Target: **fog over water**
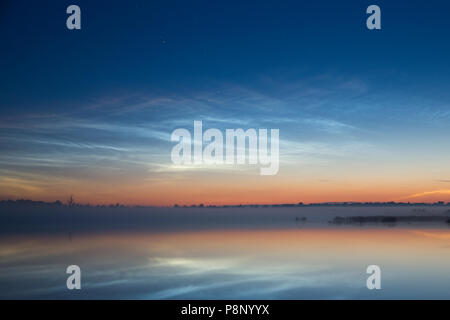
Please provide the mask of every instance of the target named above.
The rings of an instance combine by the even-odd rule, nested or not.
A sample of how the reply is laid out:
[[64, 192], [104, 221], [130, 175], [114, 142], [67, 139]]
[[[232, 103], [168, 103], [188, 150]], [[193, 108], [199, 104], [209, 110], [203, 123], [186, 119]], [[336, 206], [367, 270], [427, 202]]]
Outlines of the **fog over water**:
[[[37, 233], [92, 232], [97, 231], [157, 231], [230, 229], [254, 229], [330, 227], [330, 223], [335, 217], [376, 216], [393, 216], [397, 217], [416, 216], [428, 217], [435, 216], [450, 217], [450, 210], [449, 206], [423, 207], [388, 207], [369, 207], [365, 206], [345, 207], [302, 207], [282, 208], [266, 207], [254, 208], [250, 207], [216, 208], [189, 208], [131, 207], [108, 208], [86, 207], [25, 207], [16, 206], [3, 209], [0, 215], [0, 234]], [[423, 222], [418, 226], [446, 227], [445, 223], [429, 223]], [[369, 228], [386, 225], [368, 224]], [[396, 227], [405, 227], [400, 222]]]

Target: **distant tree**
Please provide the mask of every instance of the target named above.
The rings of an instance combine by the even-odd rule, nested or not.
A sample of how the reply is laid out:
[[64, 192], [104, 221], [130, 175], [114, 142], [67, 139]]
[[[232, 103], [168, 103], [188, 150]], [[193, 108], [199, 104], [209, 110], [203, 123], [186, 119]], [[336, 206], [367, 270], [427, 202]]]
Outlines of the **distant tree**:
[[71, 194], [69, 198], [67, 201], [67, 205], [71, 207], [72, 205], [73, 207], [75, 203], [74, 198]]

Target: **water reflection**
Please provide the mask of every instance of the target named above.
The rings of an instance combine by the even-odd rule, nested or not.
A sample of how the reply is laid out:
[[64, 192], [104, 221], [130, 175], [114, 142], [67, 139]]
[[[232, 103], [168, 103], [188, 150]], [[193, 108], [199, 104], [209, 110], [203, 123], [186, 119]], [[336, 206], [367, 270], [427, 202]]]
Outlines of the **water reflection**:
[[[205, 231], [195, 232], [108, 234], [77, 234], [47, 237], [40, 236], [3, 238], [0, 245], [0, 298], [48, 298], [179, 299], [269, 299], [420, 298], [450, 298], [450, 231], [446, 229], [303, 229], [298, 230]], [[82, 272], [82, 290], [70, 291], [66, 289], [66, 267], [72, 264], [80, 265]], [[376, 264], [382, 268], [382, 290], [368, 290], [365, 285], [367, 277], [366, 266]]]

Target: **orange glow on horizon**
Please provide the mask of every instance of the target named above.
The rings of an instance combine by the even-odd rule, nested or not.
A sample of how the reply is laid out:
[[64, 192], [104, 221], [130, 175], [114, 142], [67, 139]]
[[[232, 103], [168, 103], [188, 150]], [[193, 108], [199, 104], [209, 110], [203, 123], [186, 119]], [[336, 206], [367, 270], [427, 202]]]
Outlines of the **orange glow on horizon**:
[[112, 204], [119, 203], [127, 205], [151, 205], [162, 206], [203, 204], [208, 205], [273, 204], [291, 203], [354, 202], [425, 202], [430, 203], [438, 201], [450, 202], [450, 190], [436, 190], [434, 186], [424, 189], [409, 187], [400, 188], [395, 185], [388, 187], [379, 184], [375, 185], [347, 184], [328, 183], [312, 182], [306, 186], [302, 184], [266, 184], [244, 183], [234, 186], [227, 183], [210, 185], [206, 182], [192, 182], [191, 187], [187, 187], [188, 183], [183, 183], [178, 186], [173, 183], [163, 183], [156, 185], [116, 185], [100, 186], [96, 185], [78, 186], [65, 186], [57, 190], [33, 188], [21, 188], [15, 192], [11, 189], [6, 193], [3, 187], [0, 193], [2, 199], [24, 199], [48, 201], [52, 202], [58, 200], [65, 201], [72, 195], [77, 203], [88, 204]]

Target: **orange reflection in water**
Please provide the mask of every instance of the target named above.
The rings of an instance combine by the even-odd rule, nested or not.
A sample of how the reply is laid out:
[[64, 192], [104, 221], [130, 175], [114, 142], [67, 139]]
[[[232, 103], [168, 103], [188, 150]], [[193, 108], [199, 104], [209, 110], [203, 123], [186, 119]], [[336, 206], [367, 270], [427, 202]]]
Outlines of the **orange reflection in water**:
[[[367, 265], [377, 264], [382, 268], [384, 292], [378, 297], [395, 298], [419, 298], [432, 296], [439, 298], [450, 297], [450, 272], [450, 229], [402, 229], [398, 228], [380, 229], [331, 229], [254, 230], [227, 230], [217, 231], [154, 233], [76, 234], [55, 236], [3, 238], [0, 244], [0, 282], [9, 288], [7, 292], [0, 292], [0, 297], [51, 297], [55, 293], [64, 298], [71, 296], [65, 291], [65, 267], [75, 263], [82, 267], [85, 283], [84, 298], [104, 298], [112, 295], [127, 298], [195, 298], [210, 294], [209, 298], [231, 298], [237, 295], [241, 298], [309, 298], [312, 290], [319, 298], [352, 297], [373, 298], [365, 287]], [[56, 283], [60, 284], [54, 291], [46, 292], [48, 282], [48, 289]], [[33, 280], [42, 287], [42, 292], [36, 290]]]

